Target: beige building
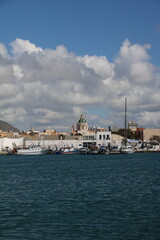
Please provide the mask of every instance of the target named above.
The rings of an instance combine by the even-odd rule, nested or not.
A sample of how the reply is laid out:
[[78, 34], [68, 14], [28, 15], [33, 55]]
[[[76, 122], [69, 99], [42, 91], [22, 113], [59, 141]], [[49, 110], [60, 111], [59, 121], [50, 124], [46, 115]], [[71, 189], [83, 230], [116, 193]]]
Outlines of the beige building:
[[118, 141], [123, 142], [121, 141], [125, 138], [117, 134], [112, 133], [111, 136], [112, 143], [113, 142], [117, 142]]
[[160, 129], [143, 129], [143, 140], [147, 140], [146, 141], [150, 140], [150, 138], [152, 138], [154, 136], [159, 136], [160, 138]]
[[0, 130], [0, 137], [7, 137], [8, 132], [6, 131], [4, 131]]
[[0, 130], [0, 137], [18, 137], [19, 135], [20, 134], [16, 132], [4, 131]]
[[58, 134], [55, 129], [44, 129], [44, 131], [39, 134], [39, 135], [43, 136], [41, 135], [48, 136], [57, 136]]

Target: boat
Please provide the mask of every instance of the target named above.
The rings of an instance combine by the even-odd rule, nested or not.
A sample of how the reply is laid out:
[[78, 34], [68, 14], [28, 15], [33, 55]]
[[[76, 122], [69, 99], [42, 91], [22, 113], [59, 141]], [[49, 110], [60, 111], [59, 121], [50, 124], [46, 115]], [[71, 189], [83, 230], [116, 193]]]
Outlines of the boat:
[[120, 152], [120, 150], [121, 146], [117, 145], [112, 145], [111, 147], [110, 145], [109, 152], [107, 153], [112, 154], [119, 154]]
[[79, 150], [77, 149], [72, 148], [74, 147], [64, 147], [60, 148], [57, 152], [56, 150], [55, 154], [78, 154], [79, 152]]
[[98, 153], [101, 154], [108, 154], [108, 150], [106, 146], [101, 146], [99, 149]]
[[80, 148], [80, 154], [88, 154], [89, 149], [87, 147], [84, 147]]
[[94, 146], [93, 146], [89, 148], [88, 154], [98, 154], [98, 147]]
[[20, 155], [37, 155], [48, 154], [48, 150], [42, 148], [41, 146], [37, 145], [30, 145], [29, 147], [25, 148], [15, 148], [11, 151], [15, 154]]
[[134, 149], [129, 145], [125, 145], [127, 146], [122, 146], [121, 151], [120, 152], [124, 154], [127, 154], [134, 153]]

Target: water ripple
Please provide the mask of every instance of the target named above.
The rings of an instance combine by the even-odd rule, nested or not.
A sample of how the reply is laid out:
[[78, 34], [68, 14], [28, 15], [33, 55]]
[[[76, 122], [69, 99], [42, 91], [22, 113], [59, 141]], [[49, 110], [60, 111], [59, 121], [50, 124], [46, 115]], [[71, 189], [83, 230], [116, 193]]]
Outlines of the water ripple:
[[52, 155], [48, 156], [29, 157], [21, 156], [2, 156], [0, 160], [1, 164], [0, 173], [1, 186], [0, 191], [1, 196], [0, 201], [0, 231], [2, 240], [59, 240], [119, 240], [158, 240], [160, 235], [160, 182], [159, 173], [160, 167], [159, 154], [135, 154], [128, 156], [124, 155], [116, 156], [56, 156]]

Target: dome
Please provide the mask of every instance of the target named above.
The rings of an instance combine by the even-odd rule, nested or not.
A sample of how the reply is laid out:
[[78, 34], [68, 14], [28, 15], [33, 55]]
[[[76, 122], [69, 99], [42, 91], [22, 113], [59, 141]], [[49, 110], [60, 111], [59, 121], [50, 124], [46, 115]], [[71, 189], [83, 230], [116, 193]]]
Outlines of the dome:
[[87, 123], [87, 122], [83, 115], [82, 114], [79, 120], [79, 123]]
[[83, 115], [81, 115], [79, 120], [77, 124], [77, 130], [79, 131], [83, 131], [86, 130], [84, 131], [88, 130], [88, 124], [86, 120]]

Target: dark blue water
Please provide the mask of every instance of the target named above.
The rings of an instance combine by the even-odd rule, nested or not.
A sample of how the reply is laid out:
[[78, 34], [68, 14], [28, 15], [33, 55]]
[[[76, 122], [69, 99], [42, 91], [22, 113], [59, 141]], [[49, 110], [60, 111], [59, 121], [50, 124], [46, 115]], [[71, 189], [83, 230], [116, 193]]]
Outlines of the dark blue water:
[[146, 240], [160, 240], [160, 153], [143, 154], [117, 155], [94, 155], [66, 156], [58, 155], [34, 156], [0, 156], [0, 240], [89, 240]]

